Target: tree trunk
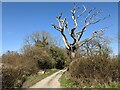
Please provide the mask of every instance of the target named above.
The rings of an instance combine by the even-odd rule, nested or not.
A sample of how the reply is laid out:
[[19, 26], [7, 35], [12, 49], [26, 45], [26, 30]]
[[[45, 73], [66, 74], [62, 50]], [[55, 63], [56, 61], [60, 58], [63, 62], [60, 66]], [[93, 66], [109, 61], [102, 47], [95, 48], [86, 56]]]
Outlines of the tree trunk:
[[68, 50], [67, 53], [70, 59], [73, 60], [76, 56], [76, 52], [74, 51]]
[[74, 59], [76, 57], [76, 53], [72, 51], [70, 51], [70, 59]]
[[[70, 59], [70, 63], [75, 60], [76, 54], [76, 52], [69, 50], [68, 51], [68, 55]], [[69, 68], [70, 64], [67, 69], [68, 72], [69, 70]]]

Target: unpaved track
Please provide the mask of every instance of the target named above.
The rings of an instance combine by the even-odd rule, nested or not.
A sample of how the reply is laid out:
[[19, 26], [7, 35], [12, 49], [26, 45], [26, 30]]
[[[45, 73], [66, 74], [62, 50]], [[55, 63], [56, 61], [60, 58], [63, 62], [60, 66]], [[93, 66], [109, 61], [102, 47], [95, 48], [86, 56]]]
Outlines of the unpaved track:
[[63, 73], [64, 72], [67, 70], [61, 70], [55, 73], [40, 81], [34, 85], [29, 88], [61, 88], [59, 81], [59, 79]]

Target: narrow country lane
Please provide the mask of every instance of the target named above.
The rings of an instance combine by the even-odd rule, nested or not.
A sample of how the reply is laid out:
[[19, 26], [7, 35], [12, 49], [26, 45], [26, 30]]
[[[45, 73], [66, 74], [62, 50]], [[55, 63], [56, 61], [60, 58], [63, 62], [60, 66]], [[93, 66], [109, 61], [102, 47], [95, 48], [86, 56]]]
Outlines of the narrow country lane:
[[59, 81], [59, 79], [63, 73], [64, 72], [67, 70], [61, 70], [55, 73], [40, 81], [34, 85], [29, 88], [61, 88]]

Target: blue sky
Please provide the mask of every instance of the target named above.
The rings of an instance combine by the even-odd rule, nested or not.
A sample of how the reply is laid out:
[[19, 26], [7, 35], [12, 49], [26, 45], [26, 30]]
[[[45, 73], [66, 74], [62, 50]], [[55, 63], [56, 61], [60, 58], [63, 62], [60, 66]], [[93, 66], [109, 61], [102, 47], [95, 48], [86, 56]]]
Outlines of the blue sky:
[[[46, 31], [48, 32], [53, 36], [61, 38], [61, 34], [50, 25], [54, 23], [57, 24], [55, 17], [59, 15], [60, 11], [61, 12], [63, 13], [63, 17], [65, 16], [69, 22], [69, 26], [72, 27], [73, 25], [71, 18], [71, 13], [70, 11], [73, 7], [73, 3], [67, 3], [69, 2], [63, 3], [47, 3], [39, 2], [35, 3], [31, 2], [31, 3], [26, 2], [11, 3], [6, 2], [2, 3], [2, 53], [4, 53], [8, 50], [19, 51], [23, 45], [23, 43], [25, 36], [30, 34], [36, 31]], [[88, 6], [88, 12], [90, 7], [91, 8], [95, 7], [98, 9], [102, 9], [104, 12], [99, 16], [102, 17], [106, 16], [110, 14], [111, 16], [111, 17], [94, 25], [91, 25], [88, 29], [86, 33], [84, 35], [83, 39], [85, 38], [89, 38], [91, 34], [93, 31], [110, 25], [110, 28], [105, 32], [105, 36], [106, 36], [112, 39], [110, 46], [112, 47], [114, 54], [117, 54], [118, 52], [118, 40], [117, 42], [118, 34], [118, 4], [116, 3], [90, 3], [86, 2], [82, 3], [81, 2], [77, 3], [81, 8], [80, 10], [82, 10], [82, 5], [83, 3], [87, 8]], [[80, 18], [78, 23], [80, 23]]]

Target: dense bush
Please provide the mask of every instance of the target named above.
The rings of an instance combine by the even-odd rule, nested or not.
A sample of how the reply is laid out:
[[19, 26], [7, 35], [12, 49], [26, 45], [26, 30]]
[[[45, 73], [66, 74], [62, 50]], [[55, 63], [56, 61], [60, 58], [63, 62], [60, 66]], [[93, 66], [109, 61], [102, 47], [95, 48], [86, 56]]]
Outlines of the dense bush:
[[11, 88], [15, 87], [13, 88], [18, 87], [18, 88], [21, 87], [26, 78], [25, 79], [26, 75], [25, 77], [26, 74], [23, 72], [23, 68], [18, 67], [16, 68], [10, 67], [7, 67], [3, 68], [3, 75], [2, 80], [3, 78], [2, 87], [4, 89]]
[[49, 53], [48, 54], [49, 49], [45, 47], [33, 46], [25, 46], [23, 51], [25, 56], [31, 57], [34, 61], [36, 61], [37, 64], [38, 62], [38, 67], [41, 69], [51, 69], [53, 67], [54, 63], [54, 61]]
[[34, 59], [37, 60], [39, 68], [42, 69], [50, 69], [54, 67], [54, 62], [55, 64], [54, 60], [48, 52], [46, 48], [34, 47], [33, 49], [34, 55]]
[[51, 47], [50, 49], [50, 53], [52, 57], [55, 61], [55, 68], [59, 69], [63, 69], [66, 65], [67, 64], [67, 60], [69, 60], [68, 56], [65, 50], [65, 49], [60, 48], [56, 46], [57, 47]]
[[92, 86], [96, 86], [100, 84], [100, 85], [104, 85], [105, 84], [109, 85], [114, 82], [118, 82], [119, 75], [118, 70], [118, 59], [113, 58], [115, 59], [105, 58], [104, 56], [100, 57], [102, 56], [95, 56], [91, 58], [85, 58], [87, 57], [76, 59], [78, 60], [73, 60], [75, 61], [71, 62], [69, 69], [70, 76], [79, 82], [79, 86], [82, 87], [86, 86], [88, 87]]
[[3, 73], [2, 80], [3, 78], [2, 82], [3, 80], [2, 85], [3, 89], [7, 88], [20, 87], [21, 87], [26, 78], [27, 75], [30, 75], [34, 73], [38, 72], [38, 70], [37, 63], [30, 58], [26, 56], [23, 56], [19, 54], [16, 52], [9, 52], [5, 54], [2, 56], [3, 65], [2, 72]]
[[3, 64], [3, 71], [2, 69], [3, 75], [3, 88], [6, 89], [4, 88], [9, 88], [18, 87], [18, 88], [22, 87], [23, 84], [26, 79], [26, 77], [32, 74], [33, 74], [37, 73], [40, 69], [44, 70], [54, 68], [61, 69], [65, 67], [65, 62], [67, 58], [67, 57], [64, 51], [62, 50], [65, 50], [58, 47], [49, 48], [47, 47], [41, 47], [35, 46], [25, 45], [20, 55], [20, 53], [10, 51], [5, 54], [2, 56]]

